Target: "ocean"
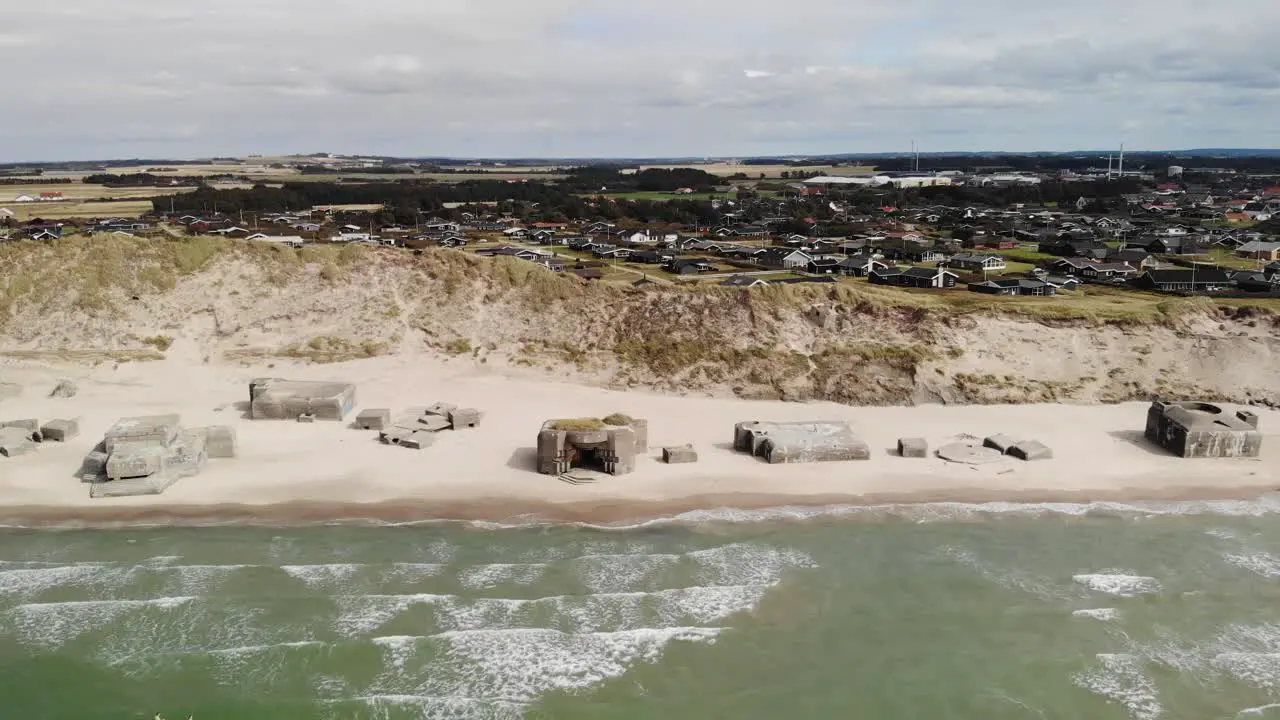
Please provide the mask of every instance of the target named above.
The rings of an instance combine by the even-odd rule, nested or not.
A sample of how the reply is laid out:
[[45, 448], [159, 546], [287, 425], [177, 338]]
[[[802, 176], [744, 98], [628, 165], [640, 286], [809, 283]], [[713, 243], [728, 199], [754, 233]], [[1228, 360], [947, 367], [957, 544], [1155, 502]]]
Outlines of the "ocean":
[[623, 528], [533, 524], [517, 527], [446, 523], [392, 526], [125, 528], [105, 530], [0, 530], [0, 717], [27, 719], [194, 719], [645, 718], [1061, 718], [1136, 719], [1280, 718], [1280, 501], [1131, 506], [1104, 504], [1081, 506], [934, 505], [896, 508], [698, 512]]

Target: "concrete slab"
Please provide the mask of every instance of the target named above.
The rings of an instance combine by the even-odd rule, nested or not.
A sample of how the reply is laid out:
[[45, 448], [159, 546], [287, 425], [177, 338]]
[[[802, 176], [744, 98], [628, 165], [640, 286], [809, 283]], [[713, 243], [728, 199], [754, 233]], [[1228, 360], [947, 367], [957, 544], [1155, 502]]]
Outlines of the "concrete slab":
[[79, 434], [79, 425], [78, 420], [55, 419], [42, 426], [40, 430], [41, 434], [46, 441], [63, 442], [76, 438]]
[[928, 457], [928, 442], [922, 438], [900, 438], [897, 444], [898, 453], [900, 457], [917, 459]]
[[0, 432], [0, 455], [11, 458], [31, 453], [36, 450], [36, 444], [32, 441], [30, 432], [24, 428], [16, 427], [1, 427]]
[[451, 411], [448, 416], [451, 425], [454, 430], [468, 429], [477, 427], [480, 421], [480, 414], [478, 410], [470, 408], [460, 408]]
[[180, 426], [180, 416], [176, 414], [161, 415], [124, 418], [116, 422], [105, 434], [104, 440], [106, 452], [113, 453], [117, 444], [125, 442], [140, 442], [167, 446], [175, 439]]
[[662, 459], [664, 463], [671, 464], [681, 464], [696, 463], [698, 459], [697, 451], [691, 445], [674, 447], [664, 447], [662, 450]]
[[387, 427], [391, 421], [391, 410], [380, 408], [378, 409], [367, 409], [360, 412], [357, 416], [355, 423], [356, 427], [365, 430], [371, 430], [380, 431]]
[[1018, 439], [1002, 434], [998, 434], [987, 437], [983, 440], [983, 446], [989, 448], [994, 449], [1003, 454], [1007, 454], [1008, 450], [1020, 442]]
[[865, 460], [870, 458], [869, 445], [854, 434], [846, 422], [830, 421], [775, 423], [754, 422], [738, 423], [735, 427], [735, 448], [764, 459], [772, 464]]
[[1038, 441], [1032, 440], [1018, 443], [1009, 449], [1008, 455], [1025, 461], [1044, 460], [1053, 458], [1053, 454], [1050, 448]]

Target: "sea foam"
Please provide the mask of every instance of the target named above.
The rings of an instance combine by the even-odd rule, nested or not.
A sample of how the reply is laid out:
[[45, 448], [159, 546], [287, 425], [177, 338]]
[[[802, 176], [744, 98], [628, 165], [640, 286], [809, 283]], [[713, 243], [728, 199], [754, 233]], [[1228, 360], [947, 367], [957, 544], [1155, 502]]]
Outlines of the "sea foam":
[[1073, 617], [1086, 618], [1102, 621], [1113, 621], [1119, 619], [1120, 613], [1116, 608], [1093, 608], [1091, 609], [1079, 609], [1072, 612]]
[[1079, 574], [1072, 576], [1075, 582], [1093, 591], [1120, 597], [1135, 597], [1140, 595], [1157, 593], [1161, 591], [1161, 585], [1155, 578], [1119, 571], [1107, 571], [1102, 573]]
[[1144, 674], [1138, 660], [1130, 654], [1098, 654], [1099, 666], [1073, 676], [1073, 682], [1093, 693], [1123, 706], [1134, 720], [1154, 720], [1162, 715], [1163, 711], [1154, 682]]
[[163, 597], [145, 600], [99, 600], [17, 605], [9, 610], [7, 618], [15, 633], [24, 643], [49, 648], [57, 648], [91, 630], [98, 629], [132, 613], [150, 609], [165, 611], [196, 601], [196, 597]]

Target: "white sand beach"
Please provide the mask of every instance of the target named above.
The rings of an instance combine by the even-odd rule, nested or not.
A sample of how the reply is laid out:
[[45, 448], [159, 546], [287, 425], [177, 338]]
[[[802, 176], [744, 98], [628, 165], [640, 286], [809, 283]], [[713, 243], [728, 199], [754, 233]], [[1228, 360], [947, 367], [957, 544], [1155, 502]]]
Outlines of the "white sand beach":
[[[195, 353], [174, 352], [166, 361], [89, 368], [10, 363], [3, 368], [3, 380], [24, 386], [20, 396], [0, 402], [0, 420], [80, 418], [81, 436], [68, 444], [44, 443], [35, 454], [0, 460], [0, 518], [38, 520], [181, 518], [381, 518], [397, 520], [444, 518], [503, 520], [530, 514], [554, 519], [605, 520], [645, 517], [697, 508], [944, 501], [1079, 502], [1102, 500], [1220, 499], [1254, 497], [1280, 487], [1280, 412], [1259, 411], [1265, 438], [1262, 458], [1243, 460], [1185, 460], [1168, 455], [1141, 439], [1147, 405], [1077, 406], [1073, 405], [866, 407], [666, 396], [608, 390], [519, 377], [472, 363], [397, 356], [330, 365], [227, 366], [203, 364]], [[200, 475], [182, 480], [159, 496], [95, 499], [75, 475], [83, 457], [118, 417], [178, 412], [186, 425], [231, 424], [238, 434], [238, 459], [211, 460]], [[375, 433], [350, 429], [346, 423], [254, 421], [243, 418], [251, 377], [354, 381], [358, 385], [357, 408], [386, 407], [395, 410], [442, 400], [484, 412], [479, 429], [442, 432], [434, 446], [421, 451], [381, 445]], [[648, 420], [650, 452], [631, 474], [576, 486], [534, 471], [534, 443], [541, 422], [552, 417], [602, 416], [616, 411]], [[847, 420], [872, 449], [870, 461], [773, 466], [731, 451], [733, 424], [745, 420]], [[923, 436], [933, 448], [962, 433], [980, 437], [998, 433], [1045, 442], [1056, 457], [1031, 463], [1010, 459], [982, 467], [949, 464], [939, 459], [902, 459], [893, 451], [900, 436]], [[658, 461], [661, 446], [692, 443], [700, 454], [697, 464], [667, 466]], [[69, 400], [46, 397], [59, 378], [73, 378], [80, 392]]]

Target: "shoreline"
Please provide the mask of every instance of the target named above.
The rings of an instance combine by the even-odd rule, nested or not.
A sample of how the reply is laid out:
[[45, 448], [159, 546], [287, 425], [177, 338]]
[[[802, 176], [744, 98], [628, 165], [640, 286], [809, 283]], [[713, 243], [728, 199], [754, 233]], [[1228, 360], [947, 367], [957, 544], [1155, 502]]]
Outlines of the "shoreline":
[[[1257, 409], [1265, 439], [1260, 458], [1185, 460], [1165, 453], [1142, 439], [1147, 404], [875, 407], [661, 395], [511, 377], [480, 368], [407, 356], [390, 356], [334, 365], [232, 366], [206, 364], [178, 344], [167, 361], [94, 368], [55, 368], [6, 363], [6, 379], [23, 385], [23, 395], [0, 402], [0, 419], [79, 417], [82, 435], [68, 443], [44, 443], [32, 454], [0, 460], [0, 525], [35, 527], [186, 525], [469, 522], [499, 524], [564, 523], [607, 526], [650, 522], [702, 511], [725, 514], [803, 508], [808, 515], [823, 508], [1003, 504], [1161, 503], [1254, 500], [1280, 489], [1280, 412]], [[180, 480], [162, 495], [93, 499], [75, 473], [85, 455], [119, 417], [179, 412], [185, 425], [231, 425], [237, 436], [237, 458], [211, 460], [199, 475]], [[358, 385], [356, 408], [402, 407], [441, 401], [479, 409], [484, 416], [476, 429], [441, 432], [432, 446], [417, 450], [381, 445], [373, 432], [353, 430], [344, 422], [251, 421], [242, 417], [249, 379], [262, 376], [349, 381]], [[602, 417], [615, 411], [648, 420], [650, 448], [632, 474], [574, 486], [534, 470], [536, 432], [548, 417]], [[734, 423], [757, 419], [776, 421], [844, 420], [871, 447], [871, 458], [863, 461], [770, 465], [730, 448]], [[934, 458], [900, 459], [894, 449], [899, 437], [925, 437], [931, 449], [963, 435], [981, 437], [1000, 433], [1042, 441], [1054, 451], [1053, 459], [1028, 462], [1008, 458], [983, 466], [956, 465]], [[664, 465], [657, 458], [661, 447], [693, 444], [700, 458], [690, 465]], [[81, 390], [74, 398], [48, 398], [49, 391], [63, 376], [75, 379]]]
[[1079, 508], [1090, 514], [1103, 512], [1102, 504], [1111, 512], [1159, 512], [1166, 505], [1258, 502], [1280, 491], [1280, 487], [1270, 485], [1227, 489], [1209, 487], [1174, 487], [1134, 492], [1038, 492], [996, 493], [978, 488], [910, 495], [889, 493], [869, 495], [699, 495], [660, 501], [541, 503], [500, 498], [481, 498], [443, 503], [419, 498], [363, 503], [322, 503], [299, 501], [270, 504], [165, 505], [95, 507], [17, 506], [0, 508], [0, 529], [48, 530], [180, 527], [228, 527], [403, 526], [460, 523], [490, 524], [508, 528], [556, 525], [622, 529], [662, 522], [678, 523], [685, 515], [702, 514], [697, 521], [730, 520], [734, 513], [761, 513], [762, 517], [858, 517], [879, 519], [901, 515], [905, 517], [941, 507], [962, 507], [976, 514], [1029, 513]]

